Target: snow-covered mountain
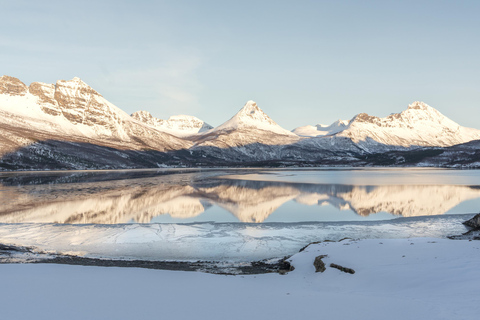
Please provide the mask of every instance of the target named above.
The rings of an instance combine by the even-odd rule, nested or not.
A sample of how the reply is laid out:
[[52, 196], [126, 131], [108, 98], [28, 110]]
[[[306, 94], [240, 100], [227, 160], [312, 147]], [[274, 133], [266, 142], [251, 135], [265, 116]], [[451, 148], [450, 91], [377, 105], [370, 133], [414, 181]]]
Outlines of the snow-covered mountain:
[[245, 130], [249, 129], [260, 130], [286, 136], [296, 136], [291, 132], [282, 128], [260, 109], [255, 101], [250, 100], [229, 120], [214, 129], [211, 133], [214, 132], [219, 133], [228, 132], [236, 130]]
[[178, 137], [187, 137], [213, 129], [213, 127], [207, 123], [193, 116], [181, 115], [171, 116], [168, 120], [164, 120], [153, 117], [149, 112], [145, 111], [137, 111], [130, 116], [135, 119], [151, 126], [157, 129], [168, 133]]
[[406, 110], [400, 113], [392, 114], [384, 118], [380, 118], [363, 113], [357, 115], [349, 121], [340, 120], [329, 126], [309, 126], [296, 128], [293, 132], [306, 137], [320, 137], [331, 136], [348, 138], [367, 152], [376, 152], [397, 147], [447, 147], [480, 139], [480, 130], [463, 127], [448, 118], [435, 109], [424, 103], [416, 101], [408, 106]]
[[161, 151], [176, 150], [190, 147], [191, 143], [146, 125], [136, 120], [108, 101], [79, 78], [74, 78], [68, 81], [60, 80], [55, 85], [35, 82], [28, 87], [18, 79], [4, 75], [0, 80], [0, 131], [2, 138], [0, 142], [1, 153], [12, 151], [20, 147], [28, 146], [40, 141], [55, 140], [77, 142], [135, 150], [149, 148]]
[[197, 136], [194, 140], [195, 144], [192, 150], [196, 151], [203, 150], [220, 158], [241, 161], [247, 160], [252, 157], [263, 160], [279, 158], [282, 146], [293, 144], [300, 139], [297, 135], [281, 127], [260, 109], [254, 101], [248, 101], [232, 118], [221, 125], [215, 128]]

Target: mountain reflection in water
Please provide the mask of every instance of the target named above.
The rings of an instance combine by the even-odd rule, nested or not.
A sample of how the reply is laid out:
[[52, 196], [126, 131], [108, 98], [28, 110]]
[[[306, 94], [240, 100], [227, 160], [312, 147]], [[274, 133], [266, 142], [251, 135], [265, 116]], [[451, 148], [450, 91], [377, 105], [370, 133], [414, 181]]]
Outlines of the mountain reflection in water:
[[329, 184], [295, 183], [268, 181], [255, 181], [223, 179], [210, 174], [179, 173], [166, 176], [153, 173], [140, 178], [123, 176], [98, 179], [93, 179], [86, 174], [74, 174], [55, 177], [47, 176], [20, 180], [9, 177], [0, 179], [0, 223], [26, 223], [97, 224], [150, 223], [156, 217], [168, 215], [180, 223], [184, 219], [197, 217], [214, 206], [229, 212], [240, 222], [253, 223], [262, 223], [282, 205], [290, 201], [307, 206], [329, 206], [341, 210], [348, 210], [364, 217], [381, 212], [385, 212], [396, 216], [411, 217], [444, 214], [464, 201], [480, 198], [480, 188], [464, 185], [386, 185], [372, 186]]

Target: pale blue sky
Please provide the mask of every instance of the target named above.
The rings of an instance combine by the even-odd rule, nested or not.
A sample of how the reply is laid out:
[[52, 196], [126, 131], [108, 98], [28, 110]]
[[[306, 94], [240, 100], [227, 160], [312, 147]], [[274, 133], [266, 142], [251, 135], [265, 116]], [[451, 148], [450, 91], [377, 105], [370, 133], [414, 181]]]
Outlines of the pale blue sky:
[[480, 1], [175, 1], [0, 1], [0, 73], [17, 77], [27, 84], [36, 81], [52, 83], [59, 79], [81, 78], [109, 100], [127, 112], [145, 110], [162, 119], [175, 114], [192, 114], [213, 125], [218, 125], [230, 118], [249, 100], [253, 100], [280, 125], [290, 130], [298, 126], [321, 123], [328, 124], [338, 119], [349, 119], [361, 111], [380, 117], [403, 110], [413, 101], [422, 100], [462, 125], [480, 128]]

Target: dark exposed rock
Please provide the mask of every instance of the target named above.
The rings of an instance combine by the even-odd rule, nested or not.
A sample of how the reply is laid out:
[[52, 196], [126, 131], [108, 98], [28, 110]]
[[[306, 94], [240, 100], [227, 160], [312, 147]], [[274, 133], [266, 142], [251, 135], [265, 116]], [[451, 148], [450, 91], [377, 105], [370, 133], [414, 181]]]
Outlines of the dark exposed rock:
[[[318, 244], [322, 242], [323, 241], [314, 241], [316, 242], [312, 242], [303, 247], [299, 250], [299, 252], [303, 252], [306, 248], [313, 244]], [[328, 241], [330, 240], [325, 240]]]
[[480, 229], [474, 229], [476, 230], [471, 230], [461, 235], [456, 235], [448, 236], [449, 239], [456, 240], [480, 240]]
[[465, 225], [473, 229], [480, 229], [480, 213], [478, 214], [477, 214], [472, 218], [462, 223]]
[[449, 239], [456, 240], [480, 240], [480, 213], [478, 214], [477, 214], [472, 218], [464, 222], [463, 223], [463, 224], [472, 229], [467, 232], [460, 235], [456, 235], [448, 236]]
[[55, 85], [38, 82], [32, 82], [29, 87], [29, 92], [33, 95], [37, 96], [39, 99], [41, 109], [46, 113], [52, 115], [57, 116], [63, 114], [60, 110], [57, 102], [54, 98], [55, 89]]
[[319, 255], [321, 256], [317, 256], [314, 261], [315, 272], [319, 272], [323, 273], [326, 269], [325, 263], [321, 260], [326, 257], [328, 256], [326, 255]]
[[353, 269], [344, 267], [333, 263], [332, 264], [331, 262], [330, 267], [335, 268], [343, 272], [353, 274], [356, 272]]
[[[44, 263], [74, 265], [110, 267], [128, 267], [167, 270], [184, 271], [195, 271], [218, 274], [254, 274], [277, 273], [284, 274], [295, 269], [287, 260], [288, 256], [276, 261], [253, 261], [250, 263], [225, 263], [217, 261], [198, 261], [194, 262], [184, 261], [162, 261], [140, 260], [129, 260], [111, 259], [93, 258], [70, 255], [56, 254], [51, 254], [38, 250], [33, 247], [23, 247], [0, 244], [0, 263]], [[11, 254], [16, 254], [15, 260], [10, 259]]]

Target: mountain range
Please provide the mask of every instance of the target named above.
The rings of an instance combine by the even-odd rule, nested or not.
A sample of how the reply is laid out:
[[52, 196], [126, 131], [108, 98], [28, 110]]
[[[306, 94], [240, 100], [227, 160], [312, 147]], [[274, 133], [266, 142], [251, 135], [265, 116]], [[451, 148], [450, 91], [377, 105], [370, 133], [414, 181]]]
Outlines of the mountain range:
[[290, 131], [281, 127], [259, 108], [255, 101], [249, 101], [230, 119], [219, 126], [214, 127], [196, 117], [185, 115], [172, 116], [167, 120], [157, 119], [146, 111], [139, 111], [129, 115], [108, 101], [100, 94], [80, 79], [60, 80], [53, 84], [34, 82], [28, 86], [16, 78], [3, 75], [0, 79], [0, 170], [79, 169], [141, 168], [171, 166], [333, 166], [417, 166], [480, 167], [480, 130], [464, 127], [447, 118], [435, 109], [422, 102], [413, 102], [405, 111], [381, 118], [361, 113], [348, 120], [339, 120], [330, 125], [303, 126]]

